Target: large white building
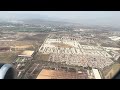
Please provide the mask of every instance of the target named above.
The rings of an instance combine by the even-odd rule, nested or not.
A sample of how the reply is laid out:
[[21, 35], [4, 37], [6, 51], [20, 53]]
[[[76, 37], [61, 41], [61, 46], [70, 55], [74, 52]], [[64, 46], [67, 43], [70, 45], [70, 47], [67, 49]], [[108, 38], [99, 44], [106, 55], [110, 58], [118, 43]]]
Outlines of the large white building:
[[101, 79], [100, 73], [99, 73], [98, 69], [92, 69], [95, 79]]
[[24, 51], [19, 55], [17, 56], [23, 57], [27, 57], [31, 58], [33, 56], [34, 52], [35, 51], [27, 50], [25, 51]]

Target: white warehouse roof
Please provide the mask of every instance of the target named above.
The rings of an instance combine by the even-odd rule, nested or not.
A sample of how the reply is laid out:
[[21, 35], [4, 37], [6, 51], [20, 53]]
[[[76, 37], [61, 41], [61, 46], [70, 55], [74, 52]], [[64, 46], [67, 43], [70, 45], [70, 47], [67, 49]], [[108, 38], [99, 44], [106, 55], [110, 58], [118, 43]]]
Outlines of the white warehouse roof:
[[99, 73], [98, 69], [92, 69], [93, 73], [95, 77], [95, 79], [101, 79], [101, 77]]

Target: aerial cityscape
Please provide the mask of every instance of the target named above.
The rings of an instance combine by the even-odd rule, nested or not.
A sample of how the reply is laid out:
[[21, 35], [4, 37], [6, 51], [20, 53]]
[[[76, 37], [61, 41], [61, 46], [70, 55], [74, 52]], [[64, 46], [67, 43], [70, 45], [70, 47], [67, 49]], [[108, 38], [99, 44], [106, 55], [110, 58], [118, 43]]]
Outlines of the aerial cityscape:
[[[35, 18], [31, 19], [24, 19], [18, 20], [13, 18], [9, 20], [2, 20], [1, 18], [0, 27], [0, 63], [7, 63], [12, 64], [15, 69], [17, 73], [17, 79], [111, 79], [120, 69], [120, 30], [119, 25], [114, 26], [103, 24], [98, 25], [97, 23], [96, 25], [90, 24], [84, 24], [77, 22], [73, 21], [75, 22], [69, 22], [70, 20], [65, 19], [65, 21], [59, 20], [51, 20], [54, 18], [48, 19], [46, 18], [50, 18], [45, 16], [40, 19]], [[30, 14], [29, 12], [28, 15]]]

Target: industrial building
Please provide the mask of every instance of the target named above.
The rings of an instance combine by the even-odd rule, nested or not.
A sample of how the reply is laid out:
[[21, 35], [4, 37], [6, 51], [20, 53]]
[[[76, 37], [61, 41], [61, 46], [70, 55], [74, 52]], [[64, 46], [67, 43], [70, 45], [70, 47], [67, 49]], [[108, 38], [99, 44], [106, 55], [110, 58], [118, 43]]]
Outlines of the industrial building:
[[120, 37], [116, 36], [111, 36], [113, 37], [108, 37], [112, 40], [115, 41], [119, 41], [120, 39]]
[[33, 56], [34, 52], [35, 51], [27, 50], [25, 51], [24, 51], [19, 55], [17, 56], [22, 57], [27, 57], [31, 58]]
[[98, 70], [99, 69], [92, 69], [95, 79], [101, 79], [101, 76]]

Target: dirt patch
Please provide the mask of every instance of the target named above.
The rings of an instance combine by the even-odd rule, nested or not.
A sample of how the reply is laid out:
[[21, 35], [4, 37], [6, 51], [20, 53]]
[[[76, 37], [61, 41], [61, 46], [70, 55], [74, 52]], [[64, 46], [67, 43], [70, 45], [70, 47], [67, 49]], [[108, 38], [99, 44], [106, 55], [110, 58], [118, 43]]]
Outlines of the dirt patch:
[[58, 43], [54, 42], [56, 43], [50, 43], [53, 45], [57, 47], [68, 48], [72, 48], [73, 46], [66, 44], [62, 43]]
[[48, 61], [50, 54], [46, 54], [38, 53], [34, 56], [34, 60], [37, 61]]
[[40, 40], [44, 41], [48, 34], [35, 34], [37, 35], [30, 36], [26, 36], [23, 38], [19, 39], [19, 41], [42, 41]]
[[45, 61], [49, 59], [50, 54], [42, 54], [41, 56], [41, 60], [45, 60]]

